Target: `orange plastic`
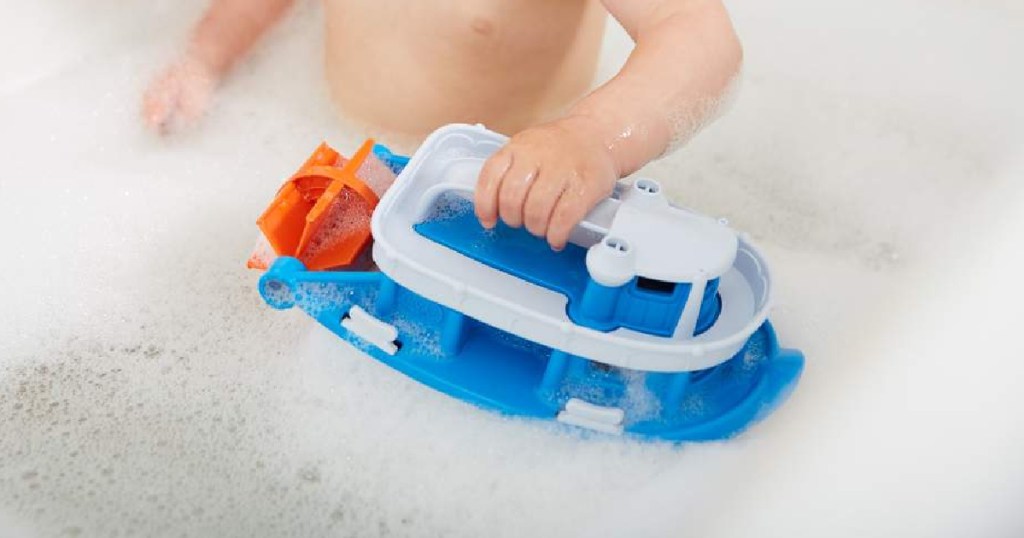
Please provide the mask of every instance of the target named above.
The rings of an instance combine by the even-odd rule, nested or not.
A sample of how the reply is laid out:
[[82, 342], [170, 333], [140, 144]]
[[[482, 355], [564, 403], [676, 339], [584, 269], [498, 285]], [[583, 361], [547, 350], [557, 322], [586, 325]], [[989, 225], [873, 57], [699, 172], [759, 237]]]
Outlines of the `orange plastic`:
[[[357, 177], [356, 173], [370, 154], [375, 141], [369, 139], [362, 145], [352, 158], [339, 167], [338, 163], [343, 161], [339, 153], [325, 143], [319, 146], [296, 173], [281, 187], [274, 200], [256, 222], [275, 254], [297, 257], [310, 270], [322, 270], [352, 265], [371, 241], [370, 214], [379, 201], [377, 194]], [[255, 255], [247, 264], [250, 268], [266, 269], [265, 263]]]

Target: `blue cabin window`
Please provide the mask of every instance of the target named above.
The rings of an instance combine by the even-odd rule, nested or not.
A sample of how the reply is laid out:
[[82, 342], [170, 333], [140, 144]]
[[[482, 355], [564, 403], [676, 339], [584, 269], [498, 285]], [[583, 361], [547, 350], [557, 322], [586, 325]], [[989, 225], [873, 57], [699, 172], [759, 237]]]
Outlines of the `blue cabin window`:
[[639, 290], [660, 295], [672, 295], [675, 291], [676, 287], [676, 283], [643, 277], [638, 277], [636, 281], [636, 288]]

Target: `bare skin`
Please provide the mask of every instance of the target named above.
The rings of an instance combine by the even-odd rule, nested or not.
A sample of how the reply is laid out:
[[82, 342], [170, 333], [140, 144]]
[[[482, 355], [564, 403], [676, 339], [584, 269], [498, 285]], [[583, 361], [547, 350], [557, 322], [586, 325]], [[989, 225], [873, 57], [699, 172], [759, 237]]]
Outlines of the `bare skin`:
[[[500, 131], [514, 133], [509, 143], [484, 164], [475, 195], [476, 214], [484, 227], [493, 227], [499, 220], [545, 238], [554, 249], [563, 249], [572, 229], [596, 203], [611, 193], [616, 181], [661, 155], [673, 144], [690, 137], [710, 116], [740, 67], [742, 51], [721, 0], [567, 0], [475, 0], [435, 2], [324, 0], [327, 32], [327, 76], [334, 99], [345, 114], [384, 129], [420, 136], [448, 122], [480, 122]], [[153, 82], [144, 99], [144, 119], [154, 128], [165, 132], [179, 122], [198, 119], [212, 88], [274, 22], [279, 19], [294, 0], [215, 0], [194, 32], [184, 55]], [[584, 96], [594, 72], [606, 10], [621, 23], [637, 45], [622, 70], [609, 82]]]
[[194, 30], [185, 51], [152, 82], [143, 97], [143, 119], [150, 127], [165, 134], [180, 124], [196, 122], [204, 112], [213, 89], [227, 73], [252, 47], [271, 25], [277, 22], [295, 0], [214, 0]]
[[[398, 0], [355, 2], [348, 0], [324, 0], [327, 36], [326, 69], [333, 100], [346, 116], [384, 130], [422, 137], [442, 125], [454, 122], [483, 123], [496, 131], [512, 134], [560, 115], [589, 89], [595, 72], [607, 14], [601, 3], [588, 0], [435, 0], [427, 3]], [[387, 28], [387, 37], [380, 37], [382, 28]]]

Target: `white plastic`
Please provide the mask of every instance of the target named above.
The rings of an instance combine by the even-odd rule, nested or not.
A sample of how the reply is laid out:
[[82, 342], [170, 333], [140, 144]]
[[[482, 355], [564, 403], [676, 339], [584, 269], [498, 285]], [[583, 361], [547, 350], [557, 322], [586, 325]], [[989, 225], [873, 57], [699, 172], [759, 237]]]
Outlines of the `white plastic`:
[[621, 435], [624, 428], [623, 423], [625, 414], [623, 409], [596, 405], [577, 398], [570, 398], [561, 412], [556, 416], [556, 420], [560, 422], [612, 434]]
[[[494, 269], [436, 243], [416, 232], [412, 226], [428, 218], [439, 196], [450, 191], [471, 198], [482, 163], [508, 139], [482, 127], [458, 124], [442, 127], [427, 138], [373, 214], [374, 258], [380, 269], [398, 283], [427, 298], [530, 341], [610, 365], [639, 370], [674, 372], [706, 369], [733, 357], [767, 317], [770, 303], [770, 276], [764, 259], [752, 245], [721, 222], [669, 204], [655, 181], [622, 182], [613, 196], [599, 204], [573, 232], [569, 240], [589, 250], [586, 264], [597, 281], [621, 283], [635, 275], [673, 282], [690, 282], [696, 294], [711, 279], [718, 277], [722, 310], [715, 324], [700, 336], [692, 336], [700, 301], [688, 301], [673, 337], [660, 337], [620, 328], [606, 333], [573, 324], [566, 314], [566, 296]], [[593, 249], [612, 249], [624, 255], [619, 258], [595, 253]], [[607, 246], [608, 239], [626, 242], [626, 252]]]
[[396, 342], [398, 334], [397, 328], [374, 317], [357, 305], [351, 307], [347, 316], [340, 321], [342, 326], [364, 340], [380, 349], [389, 355], [394, 355], [399, 350]]
[[605, 230], [596, 219], [585, 218], [583, 225], [604, 235], [604, 240], [590, 247], [587, 258], [588, 271], [595, 280], [606, 286], [619, 286], [638, 276], [670, 282], [692, 282], [699, 278], [711, 279], [719, 277], [730, 268], [736, 255], [737, 237], [733, 231], [711, 218], [671, 206], [662, 191], [660, 184], [651, 179], [639, 178], [626, 188], [619, 199], [608, 199], [602, 211], [601, 220], [607, 219], [606, 215], [614, 210], [614, 215]]

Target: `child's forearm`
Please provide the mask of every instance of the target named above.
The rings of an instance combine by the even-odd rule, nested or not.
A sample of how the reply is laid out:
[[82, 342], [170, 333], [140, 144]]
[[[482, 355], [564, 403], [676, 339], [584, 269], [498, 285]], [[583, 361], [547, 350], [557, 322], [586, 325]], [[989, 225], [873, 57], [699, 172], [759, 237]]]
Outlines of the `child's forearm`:
[[481, 171], [474, 196], [475, 212], [482, 226], [492, 228], [499, 219], [511, 227], [523, 226], [533, 235], [545, 238], [554, 249], [564, 248], [575, 226], [602, 200], [614, 192], [616, 180], [631, 173], [686, 138], [711, 117], [718, 102], [729, 87], [741, 63], [742, 51], [720, 0], [602, 0], [613, 16], [618, 19], [637, 43], [625, 66], [613, 79], [575, 105], [568, 116], [521, 131], [486, 161]]
[[189, 43], [188, 53], [191, 58], [203, 63], [207, 69], [218, 76], [222, 75], [240, 58], [246, 53], [274, 22], [278, 20], [294, 0], [214, 0], [195, 29]]
[[611, 80], [583, 99], [570, 111], [570, 115], [584, 118], [609, 151], [620, 176], [629, 174], [691, 136], [707, 121], [711, 119], [738, 72], [742, 59], [742, 50], [721, 0], [605, 0], [606, 6], [636, 42], [636, 46], [622, 70]]

